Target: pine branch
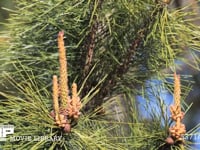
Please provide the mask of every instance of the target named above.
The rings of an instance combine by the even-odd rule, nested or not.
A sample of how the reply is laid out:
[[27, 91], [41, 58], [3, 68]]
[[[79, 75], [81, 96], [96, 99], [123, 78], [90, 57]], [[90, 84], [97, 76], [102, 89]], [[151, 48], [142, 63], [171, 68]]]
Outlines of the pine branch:
[[[97, 15], [95, 13], [92, 20], [92, 23], [88, 38], [87, 47], [86, 45], [87, 50], [86, 59], [85, 58], [85, 63], [83, 71], [83, 80], [86, 77], [90, 69], [91, 69], [92, 61], [94, 53], [96, 37], [98, 29], [98, 24], [99, 24], [97, 19]], [[102, 3], [103, 3], [103, 0], [97, 0], [92, 3], [90, 7], [92, 8], [90, 10], [91, 16], [95, 8], [93, 7], [96, 7], [96, 11], [100, 11]]]
[[84, 79], [86, 77], [88, 73], [90, 68], [91, 68], [92, 61], [95, 45], [95, 41], [97, 29], [98, 28], [97, 25], [98, 24], [96, 20], [96, 16], [94, 16], [95, 20], [94, 18], [94, 22], [91, 28], [91, 32], [90, 30], [88, 41], [89, 41], [87, 45], [87, 51], [88, 49], [86, 56], [85, 63], [83, 71], [83, 73]]
[[[150, 18], [148, 18], [144, 21], [143, 26], [142, 28], [141, 26], [137, 33], [136, 38], [131, 42], [130, 46], [123, 57], [120, 65], [116, 66], [109, 74], [107, 78], [108, 78], [107, 82], [105, 82], [103, 87], [100, 93], [100, 99], [109, 95], [112, 91], [111, 89], [116, 86], [118, 79], [122, 79], [123, 77], [129, 70], [129, 69], [134, 66], [130, 65], [134, 60], [135, 57], [138, 50], [137, 49], [142, 47], [143, 42], [147, 37], [148, 33], [151, 32], [151, 26], [156, 20], [157, 14], [161, 12], [162, 11], [162, 7], [158, 7], [153, 13]], [[101, 105], [103, 102], [104, 101], [99, 101], [98, 100], [97, 105]], [[137, 84], [136, 82], [135, 84]]]

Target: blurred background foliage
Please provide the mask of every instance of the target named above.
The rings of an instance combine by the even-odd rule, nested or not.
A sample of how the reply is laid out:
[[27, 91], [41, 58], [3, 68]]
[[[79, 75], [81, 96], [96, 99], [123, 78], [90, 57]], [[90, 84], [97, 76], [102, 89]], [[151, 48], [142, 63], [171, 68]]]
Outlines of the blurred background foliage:
[[[6, 18], [7, 20], [9, 16], [9, 11], [8, 11], [3, 8], [10, 9], [14, 9], [14, 1], [12, 0], [1, 0], [0, 3], [0, 21], [1, 23], [5, 22], [7, 22]], [[0, 25], [0, 30], [4, 30], [3, 29], [4, 26], [1, 24]]]

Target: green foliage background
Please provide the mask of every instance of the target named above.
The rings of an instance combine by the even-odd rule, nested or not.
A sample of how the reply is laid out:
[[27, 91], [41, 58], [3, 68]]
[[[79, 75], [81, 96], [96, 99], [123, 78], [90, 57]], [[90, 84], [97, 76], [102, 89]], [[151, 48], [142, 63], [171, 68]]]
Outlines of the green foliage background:
[[[0, 9], [0, 19], [1, 23], [6, 21], [6, 20], [9, 16], [9, 12], [4, 9], [7, 8], [13, 9], [14, 5], [13, 7], [14, 3], [13, 5], [14, 2], [11, 0], [1, 0], [0, 3], [1, 8]], [[0, 25], [0, 30], [4, 29], [3, 28], [3, 25]]]

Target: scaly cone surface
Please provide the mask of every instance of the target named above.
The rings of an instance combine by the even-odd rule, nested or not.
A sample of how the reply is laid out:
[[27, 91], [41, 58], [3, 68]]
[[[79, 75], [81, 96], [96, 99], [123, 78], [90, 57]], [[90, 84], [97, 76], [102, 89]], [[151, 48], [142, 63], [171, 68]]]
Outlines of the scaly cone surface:
[[171, 116], [172, 120], [176, 123], [171, 127], [169, 128], [169, 132], [171, 137], [175, 142], [178, 141], [182, 141], [183, 143], [183, 136], [186, 132], [185, 126], [182, 122], [182, 121], [184, 117], [184, 112], [181, 111], [180, 94], [181, 94], [180, 81], [180, 75], [178, 75], [174, 74], [174, 104], [171, 106], [170, 107]]
[[60, 88], [59, 86], [60, 92], [61, 104], [61, 108], [66, 108], [68, 99], [68, 80], [67, 65], [66, 50], [64, 46], [64, 32], [62, 31], [60, 31], [58, 35], [58, 43], [59, 55], [60, 71], [60, 84], [59, 82]]

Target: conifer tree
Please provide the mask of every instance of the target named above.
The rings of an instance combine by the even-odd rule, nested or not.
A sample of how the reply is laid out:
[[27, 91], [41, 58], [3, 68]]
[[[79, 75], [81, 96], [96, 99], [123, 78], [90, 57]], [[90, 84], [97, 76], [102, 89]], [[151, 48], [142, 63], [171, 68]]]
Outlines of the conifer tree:
[[[187, 85], [181, 86], [182, 78], [176, 74], [176, 60], [186, 53], [192, 53], [195, 62], [192, 68], [198, 68], [200, 45], [199, 38], [200, 32], [199, 27], [191, 22], [198, 19], [194, 17], [196, 12], [186, 12], [187, 7], [175, 9], [169, 7], [171, 0], [121, 0], [117, 1], [111, 0], [39, 0], [18, 0], [16, 4], [16, 10], [12, 14], [7, 25], [8, 30], [2, 34], [6, 35], [10, 38], [0, 45], [2, 55], [0, 68], [2, 72], [1, 77], [0, 123], [15, 125], [15, 131], [13, 135], [9, 135], [6, 141], [0, 143], [0, 148], [7, 149], [46, 149], [91, 150], [96, 149], [121, 150], [150, 150], [191, 149], [188, 141], [184, 139], [184, 135], [198, 129], [199, 125], [192, 131], [187, 131], [183, 122], [184, 116], [189, 107], [183, 100], [189, 90]], [[159, 108], [159, 112], [146, 110], [151, 118], [144, 118], [138, 108], [137, 95], [142, 95], [146, 100], [146, 108], [151, 107], [148, 97], [147, 82], [155, 78], [163, 83], [153, 92], [156, 104]], [[170, 108], [166, 103], [156, 92], [160, 92], [164, 88], [174, 94], [174, 102]], [[165, 70], [170, 70], [173, 74], [168, 74]], [[174, 79], [174, 84], [168, 81], [169, 79]], [[25, 138], [19, 140], [15, 137]], [[169, 111], [172, 117], [167, 113]], [[148, 88], [155, 89], [149, 86]]]

